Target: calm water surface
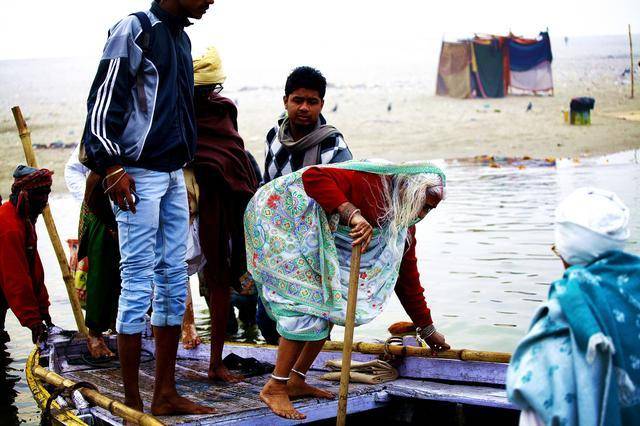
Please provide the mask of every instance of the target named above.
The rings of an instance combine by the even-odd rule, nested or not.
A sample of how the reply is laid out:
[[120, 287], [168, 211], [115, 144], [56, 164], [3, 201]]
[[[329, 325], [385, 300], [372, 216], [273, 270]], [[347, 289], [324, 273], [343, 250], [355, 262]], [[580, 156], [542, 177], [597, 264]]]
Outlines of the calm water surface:
[[[590, 185], [615, 191], [631, 209], [631, 240], [627, 250], [640, 254], [640, 166], [631, 162], [637, 152], [622, 156], [621, 164], [572, 164], [566, 161], [557, 167], [516, 169], [511, 167], [495, 168], [454, 164], [447, 164], [448, 197], [417, 229], [419, 267], [426, 296], [437, 326], [454, 348], [469, 348], [498, 351], [512, 351], [525, 332], [535, 310], [546, 297], [549, 284], [563, 273], [561, 263], [551, 252], [553, 211], [558, 202], [575, 188]], [[39, 413], [32, 399], [24, 378], [25, 360], [32, 348], [28, 331], [20, 327], [13, 315], [9, 313], [7, 323], [12, 340], [4, 349], [0, 345], [0, 360], [4, 368], [0, 380], [0, 422], [20, 420], [29, 423], [39, 423]], [[43, 224], [38, 223], [39, 248], [46, 269], [54, 322], [64, 328], [74, 328], [74, 322], [55, 257]], [[356, 329], [356, 340], [385, 339], [387, 327], [394, 322], [408, 319], [395, 296], [384, 313], [373, 322]], [[76, 235], [78, 208], [68, 195], [52, 197], [51, 205], [60, 235], [65, 238]], [[206, 325], [208, 317], [204, 300], [196, 296], [195, 305], [198, 324]], [[342, 329], [338, 326], [333, 334], [334, 339], [342, 338]], [[198, 295], [197, 283], [192, 281], [193, 294]], [[208, 327], [203, 327], [203, 334], [208, 334]]]

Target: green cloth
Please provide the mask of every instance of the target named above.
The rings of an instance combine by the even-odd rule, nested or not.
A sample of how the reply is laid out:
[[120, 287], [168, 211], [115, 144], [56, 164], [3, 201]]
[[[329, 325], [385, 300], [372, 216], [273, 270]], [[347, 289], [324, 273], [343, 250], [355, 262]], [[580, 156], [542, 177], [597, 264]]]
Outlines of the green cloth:
[[484, 94], [488, 97], [496, 98], [499, 97], [504, 97], [503, 57], [497, 41], [493, 41], [489, 44], [485, 44], [474, 41], [473, 46], [478, 68], [478, 73]]
[[78, 254], [79, 258], [87, 257], [89, 266], [86, 281], [87, 296], [86, 301], [86, 326], [91, 330], [97, 332], [104, 332], [111, 328], [115, 322], [117, 313], [121, 282], [119, 267], [120, 258], [117, 235], [105, 225], [83, 203], [80, 235], [81, 239]]

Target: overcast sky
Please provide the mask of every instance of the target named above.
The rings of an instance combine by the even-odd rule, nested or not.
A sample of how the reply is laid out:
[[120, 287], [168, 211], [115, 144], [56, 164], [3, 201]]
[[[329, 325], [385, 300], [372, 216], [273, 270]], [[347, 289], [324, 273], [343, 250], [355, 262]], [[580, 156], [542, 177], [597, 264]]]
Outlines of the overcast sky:
[[[640, 33], [640, 0], [540, 0], [536, 1], [458, 0], [431, 1], [425, 0], [274, 0], [217, 0], [204, 18], [189, 30], [195, 53], [202, 52], [207, 45], [214, 44], [228, 50], [263, 53], [266, 59], [269, 51], [326, 49], [347, 50], [356, 48], [360, 40], [405, 43], [415, 43], [425, 40], [462, 37], [482, 32], [505, 33], [510, 29], [515, 33], [532, 36], [548, 27], [553, 37], [590, 35], [625, 34], [630, 22], [634, 33]], [[83, 56], [97, 56], [102, 48], [109, 27], [129, 13], [148, 8], [150, 0], [51, 0], [9, 1], [4, 0], [0, 10], [0, 59]]]

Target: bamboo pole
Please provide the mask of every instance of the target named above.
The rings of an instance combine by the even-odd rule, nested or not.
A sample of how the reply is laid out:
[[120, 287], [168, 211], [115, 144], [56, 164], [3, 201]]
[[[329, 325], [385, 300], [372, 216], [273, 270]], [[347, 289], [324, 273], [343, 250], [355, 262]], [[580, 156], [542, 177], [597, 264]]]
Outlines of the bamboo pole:
[[628, 26], [629, 41], [630, 49], [630, 59], [631, 65], [630, 69], [631, 85], [631, 97], [633, 100], [634, 96], [634, 60], [633, 55], [632, 38], [631, 27], [629, 23]]
[[[60, 267], [78, 330], [82, 334], [87, 335], [88, 331], [85, 325], [81, 307], [75, 291], [74, 281], [70, 271], [69, 265], [54, 221], [48, 204], [44, 209], [42, 214]], [[22, 144], [28, 167], [29, 166], [38, 168], [37, 161], [32, 146], [30, 132], [21, 112], [20, 107], [14, 106], [12, 111]]]
[[338, 407], [338, 411], [336, 421], [336, 426], [344, 426], [346, 422], [348, 393], [353, 337], [355, 325], [355, 313], [357, 301], [357, 293], [360, 269], [361, 249], [361, 243], [353, 247], [351, 256], [349, 285], [347, 303], [347, 309], [345, 323], [344, 344], [342, 350], [342, 360], [340, 381]]
[[[79, 388], [79, 392], [89, 401], [117, 416], [121, 417], [125, 420], [144, 426], [160, 426], [164, 424], [152, 415], [144, 413], [129, 407], [122, 403], [114, 400], [102, 394], [95, 390], [87, 388]], [[57, 387], [61, 386], [68, 387], [75, 385], [74, 382], [40, 366], [35, 366], [33, 373], [39, 378], [52, 385]]]
[[[428, 348], [409, 346], [398, 346], [390, 345], [388, 348], [391, 354], [403, 356], [424, 357], [461, 360], [466, 361], [496, 362], [499, 363], [509, 363], [511, 356], [509, 353], [481, 351], [464, 349], [453, 350], [449, 350], [441, 352], [436, 352]], [[352, 344], [352, 351], [367, 354], [381, 354], [385, 352], [385, 345], [377, 343], [356, 342]], [[337, 341], [327, 341], [322, 349], [327, 350], [344, 350], [344, 343]]]

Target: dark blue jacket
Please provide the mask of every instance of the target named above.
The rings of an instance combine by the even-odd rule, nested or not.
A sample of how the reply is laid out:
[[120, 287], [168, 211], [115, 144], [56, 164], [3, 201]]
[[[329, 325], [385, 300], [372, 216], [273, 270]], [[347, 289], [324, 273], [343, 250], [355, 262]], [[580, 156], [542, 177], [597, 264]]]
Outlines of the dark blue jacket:
[[88, 111], [83, 137], [89, 167], [100, 172], [113, 165], [120, 164], [167, 172], [177, 170], [193, 159], [196, 143], [196, 131], [193, 101], [193, 70], [190, 41], [183, 28], [190, 24], [187, 19], [173, 16], [165, 11], [154, 0], [150, 10], [146, 12], [151, 24], [150, 42], [144, 53], [142, 24], [136, 16], [129, 16], [117, 23], [110, 31], [88, 99]]

